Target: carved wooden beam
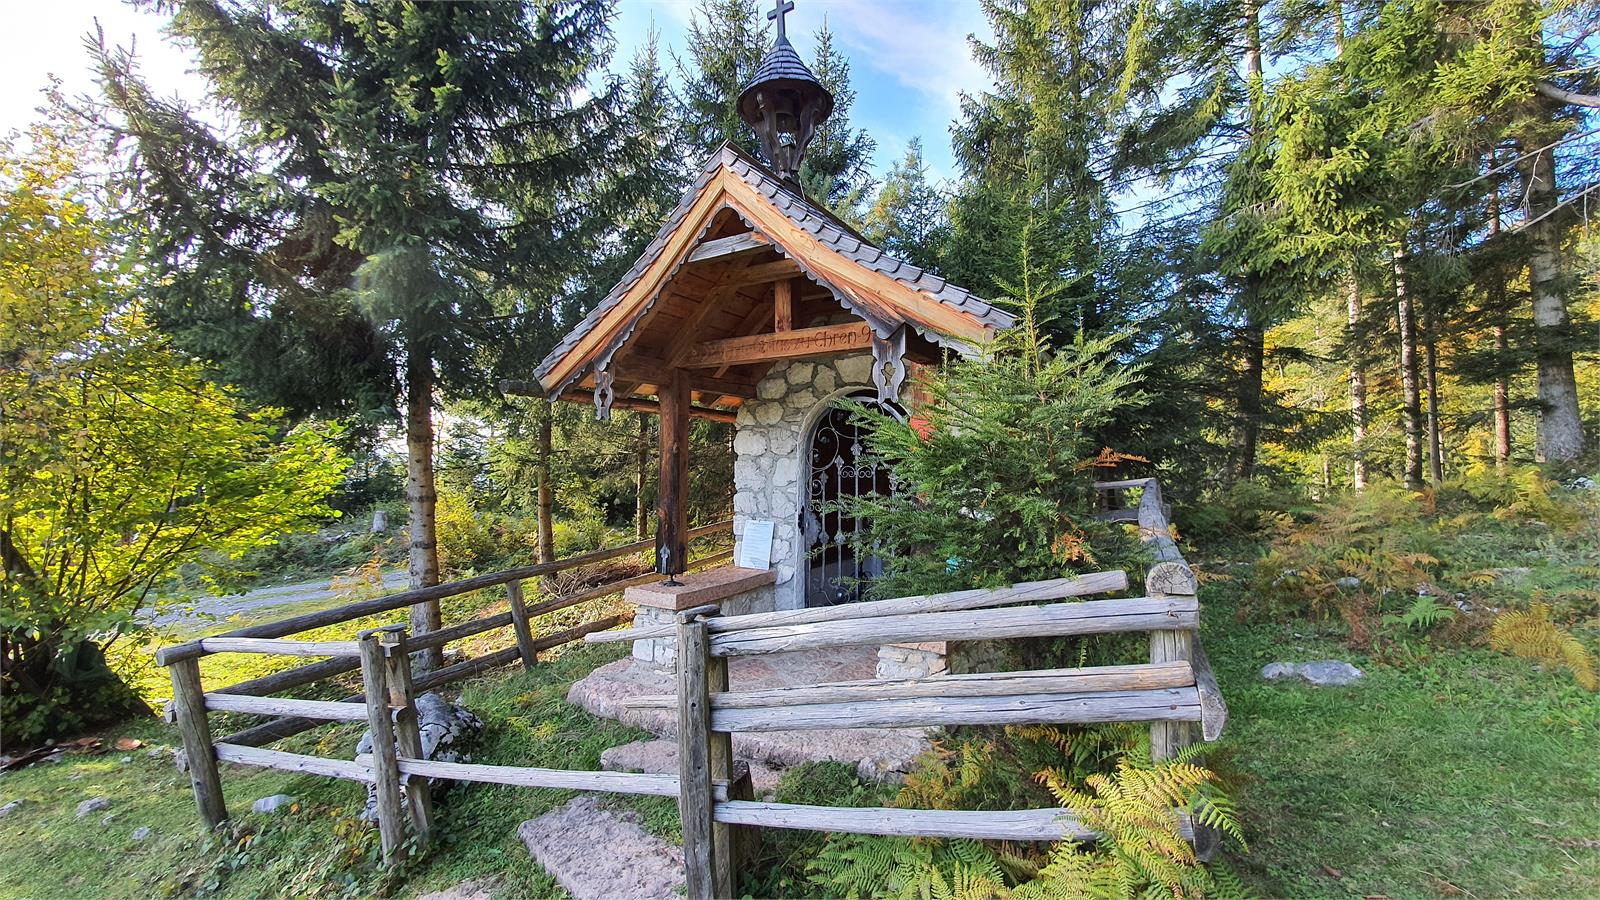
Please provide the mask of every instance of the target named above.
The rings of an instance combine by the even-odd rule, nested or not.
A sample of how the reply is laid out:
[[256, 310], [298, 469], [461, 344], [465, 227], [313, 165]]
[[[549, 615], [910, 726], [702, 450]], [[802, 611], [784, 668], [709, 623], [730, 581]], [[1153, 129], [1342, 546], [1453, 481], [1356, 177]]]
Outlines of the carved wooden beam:
[[681, 363], [684, 368], [712, 368], [762, 362], [830, 356], [868, 349], [873, 346], [873, 333], [866, 323], [856, 322], [703, 342], [694, 346]]
[[738, 286], [745, 286], [783, 280], [802, 274], [799, 265], [792, 260], [787, 258], [750, 266], [740, 272], [737, 281]]
[[755, 252], [770, 247], [770, 241], [762, 234], [752, 231], [703, 242], [691, 252], [688, 258], [688, 262], [700, 262], [718, 259], [745, 253]]

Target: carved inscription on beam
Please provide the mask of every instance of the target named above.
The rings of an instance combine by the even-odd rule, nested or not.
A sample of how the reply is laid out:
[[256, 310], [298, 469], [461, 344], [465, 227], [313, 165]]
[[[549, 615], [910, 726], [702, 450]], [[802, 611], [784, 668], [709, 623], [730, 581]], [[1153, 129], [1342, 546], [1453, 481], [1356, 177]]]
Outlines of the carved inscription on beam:
[[862, 322], [856, 322], [704, 342], [694, 346], [682, 362], [684, 368], [709, 368], [781, 360], [831, 356], [868, 349], [873, 345], [873, 335], [870, 326]]

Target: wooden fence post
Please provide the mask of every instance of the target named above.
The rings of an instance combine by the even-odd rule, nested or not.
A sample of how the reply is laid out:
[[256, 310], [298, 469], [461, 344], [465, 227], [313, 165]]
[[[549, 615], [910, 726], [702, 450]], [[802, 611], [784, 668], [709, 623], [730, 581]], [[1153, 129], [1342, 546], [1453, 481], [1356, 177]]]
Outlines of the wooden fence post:
[[522, 664], [525, 670], [532, 671], [537, 661], [537, 654], [533, 641], [532, 631], [526, 610], [521, 579], [507, 582], [507, 591], [514, 632]]
[[[1194, 597], [1197, 585], [1193, 572], [1183, 562], [1160, 562], [1150, 569], [1146, 578], [1146, 592], [1151, 598]], [[1193, 632], [1184, 630], [1158, 630], [1149, 632], [1151, 663], [1186, 662], [1192, 661]], [[1179, 751], [1193, 742], [1190, 722], [1156, 722], [1151, 724], [1151, 752], [1153, 761], [1160, 762], [1173, 758]]]
[[[394, 726], [398, 755], [411, 760], [423, 760], [424, 756], [411, 676], [405, 625], [396, 625], [377, 630], [384, 654], [385, 678], [390, 708], [394, 710]], [[413, 826], [413, 832], [419, 847], [427, 844], [431, 832], [432, 804], [429, 780], [424, 776], [400, 775]]]
[[193, 657], [176, 660], [168, 665], [173, 691], [173, 703], [176, 722], [183, 740], [186, 765], [199, 814], [207, 829], [214, 829], [228, 818], [210, 730], [198, 661]]
[[[1198, 583], [1193, 570], [1183, 561], [1166, 561], [1158, 563], [1149, 570], [1146, 580], [1146, 593], [1152, 597], [1178, 597], [1191, 598], [1197, 595]], [[1151, 724], [1151, 753], [1153, 761], [1159, 762], [1173, 758], [1182, 750], [1196, 742], [1196, 722], [1157, 722]], [[1152, 631], [1150, 635], [1151, 663], [1182, 661], [1194, 663], [1197, 635], [1190, 631]], [[1194, 845], [1197, 858], [1202, 862], [1210, 861], [1220, 847], [1221, 837], [1215, 830], [1196, 824], [1194, 828]]]
[[367, 717], [372, 740], [372, 759], [377, 815], [384, 863], [391, 864], [404, 854], [405, 837], [395, 742], [395, 731], [390, 716], [390, 699], [382, 650], [374, 632], [363, 633], [358, 641]]
[[[712, 821], [712, 872], [715, 897], [730, 898], [735, 896], [735, 865], [739, 855], [735, 846], [735, 826]], [[712, 786], [719, 782], [728, 784], [731, 792], [734, 783], [733, 772], [732, 736], [730, 732], [708, 731], [708, 769]], [[727, 657], [712, 657], [708, 655], [706, 659], [706, 672], [708, 696], [707, 709], [709, 710], [709, 694], [729, 691], [728, 662]]]
[[710, 770], [710, 726], [707, 661], [709, 656], [707, 626], [699, 616], [703, 608], [679, 612], [677, 622], [677, 687], [680, 778], [679, 810], [682, 823], [687, 900], [712, 900], [715, 889], [713, 882], [713, 858], [716, 853], [713, 837], [713, 789]]

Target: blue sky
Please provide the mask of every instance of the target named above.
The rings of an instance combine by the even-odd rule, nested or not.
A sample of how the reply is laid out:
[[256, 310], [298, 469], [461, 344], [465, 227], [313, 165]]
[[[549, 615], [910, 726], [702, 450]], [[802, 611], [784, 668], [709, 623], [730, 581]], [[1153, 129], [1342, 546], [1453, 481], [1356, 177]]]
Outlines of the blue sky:
[[[856, 127], [865, 127], [878, 144], [876, 167], [881, 174], [914, 136], [922, 136], [928, 163], [939, 178], [954, 175], [947, 128], [957, 114], [959, 93], [983, 90], [989, 81], [968, 50], [967, 35], [988, 36], [987, 24], [975, 2], [956, 0], [798, 0], [788, 19], [790, 39], [808, 60], [815, 48], [812, 35], [826, 17], [852, 67], [852, 80], [859, 96], [851, 117]], [[90, 90], [93, 85], [81, 39], [100, 22], [110, 43], [137, 46], [146, 75], [158, 92], [198, 100], [204, 96], [204, 83], [189, 73], [190, 59], [184, 51], [165, 42], [160, 33], [163, 17], [109, 0], [25, 0], [10, 7], [0, 60], [0, 82], [8, 86], [0, 95], [0, 134], [27, 127], [50, 77], [60, 78], [71, 94]], [[664, 59], [670, 67], [673, 54], [682, 54], [694, 0], [617, 0], [613, 27], [618, 45], [613, 67], [620, 70], [653, 27], [659, 30]]]

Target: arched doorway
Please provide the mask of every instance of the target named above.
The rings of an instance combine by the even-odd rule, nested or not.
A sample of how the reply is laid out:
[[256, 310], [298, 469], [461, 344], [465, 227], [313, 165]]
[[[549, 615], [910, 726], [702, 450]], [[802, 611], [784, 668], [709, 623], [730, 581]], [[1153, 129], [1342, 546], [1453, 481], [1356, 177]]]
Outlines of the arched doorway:
[[[862, 600], [863, 582], [882, 574], [882, 561], [874, 556], [859, 556], [851, 545], [861, 522], [829, 507], [844, 497], [874, 493], [888, 495], [893, 489], [891, 473], [868, 458], [866, 444], [867, 429], [856, 422], [851, 410], [829, 407], [816, 422], [808, 436], [804, 507], [802, 511], [802, 539], [805, 550], [805, 605], [809, 607], [834, 605]], [[850, 395], [852, 399], [876, 403], [876, 393], [867, 390]], [[899, 410], [891, 404], [883, 408], [898, 416]]]

